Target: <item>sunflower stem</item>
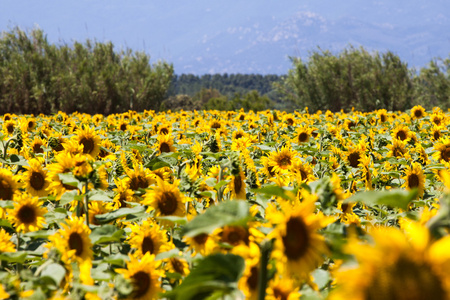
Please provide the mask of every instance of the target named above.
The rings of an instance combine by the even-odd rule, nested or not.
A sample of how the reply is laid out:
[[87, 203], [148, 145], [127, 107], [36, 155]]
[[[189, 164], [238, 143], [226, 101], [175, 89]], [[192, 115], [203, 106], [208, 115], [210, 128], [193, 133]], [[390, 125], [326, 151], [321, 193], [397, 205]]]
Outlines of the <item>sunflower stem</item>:
[[85, 210], [86, 224], [89, 229], [89, 216], [88, 205], [89, 201], [88, 190], [88, 184], [89, 180], [86, 180], [85, 183]]
[[261, 249], [260, 268], [258, 278], [258, 300], [264, 300], [266, 295], [267, 281], [267, 267], [269, 260], [270, 254], [272, 249], [272, 245], [273, 241], [271, 240], [269, 241], [265, 241], [261, 244], [260, 249]]
[[[219, 203], [222, 201], [223, 195], [223, 191], [222, 187], [219, 187], [218, 191], [217, 192], [217, 199]], [[218, 182], [221, 182], [222, 181], [223, 173], [223, 169], [221, 165], [219, 165], [219, 175]]]

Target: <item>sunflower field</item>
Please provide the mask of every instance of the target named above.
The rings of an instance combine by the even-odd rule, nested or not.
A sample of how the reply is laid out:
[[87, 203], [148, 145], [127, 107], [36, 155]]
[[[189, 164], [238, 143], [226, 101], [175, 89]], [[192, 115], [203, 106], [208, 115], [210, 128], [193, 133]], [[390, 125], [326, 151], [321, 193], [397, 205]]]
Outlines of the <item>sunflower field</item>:
[[0, 170], [0, 299], [450, 299], [450, 114], [436, 107], [431, 112], [417, 106], [406, 112], [375, 111], [368, 113], [353, 111], [348, 113], [264, 111], [260, 112], [228, 111], [129, 112], [105, 116], [74, 113], [37, 116], [6, 114], [1, 117]]

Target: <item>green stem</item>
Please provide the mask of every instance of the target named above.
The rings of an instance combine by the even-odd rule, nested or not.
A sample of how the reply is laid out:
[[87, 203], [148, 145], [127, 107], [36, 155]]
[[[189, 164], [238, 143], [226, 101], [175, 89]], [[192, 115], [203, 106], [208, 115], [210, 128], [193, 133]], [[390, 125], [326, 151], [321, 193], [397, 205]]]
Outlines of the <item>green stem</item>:
[[88, 186], [89, 180], [86, 180], [85, 183], [85, 210], [86, 224], [88, 228], [89, 226], [89, 216], [88, 205], [89, 201], [88, 192]]
[[260, 268], [258, 278], [258, 300], [264, 300], [266, 295], [267, 281], [267, 266], [269, 261], [270, 255], [272, 248], [272, 240], [268, 241], [264, 241], [261, 245], [261, 249]]

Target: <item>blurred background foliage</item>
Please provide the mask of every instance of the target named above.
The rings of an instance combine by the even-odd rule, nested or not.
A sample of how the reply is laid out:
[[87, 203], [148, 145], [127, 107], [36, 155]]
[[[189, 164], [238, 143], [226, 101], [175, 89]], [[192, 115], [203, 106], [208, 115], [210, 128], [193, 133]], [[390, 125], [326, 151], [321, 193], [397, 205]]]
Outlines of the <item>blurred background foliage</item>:
[[419, 70], [412, 69], [393, 52], [378, 53], [351, 46], [337, 54], [319, 48], [311, 52], [307, 60], [291, 56], [292, 66], [287, 75], [234, 74], [195, 75], [191, 74], [175, 75], [173, 65], [162, 60], [151, 64], [149, 55], [129, 49], [117, 51], [111, 42], [104, 43], [88, 40], [84, 43], [76, 42], [71, 45], [63, 44], [50, 44], [42, 30], [36, 29], [26, 32], [17, 27], [2, 33], [0, 40], [0, 113], [35, 114], [50, 114], [62, 111], [69, 113], [80, 112], [107, 114], [124, 112], [130, 110], [199, 110], [203, 109], [234, 110], [240, 109], [257, 111], [271, 109], [291, 111], [308, 107], [311, 113], [319, 110], [348, 111], [354, 108], [361, 111], [372, 111], [376, 109], [386, 109], [391, 111], [406, 110], [418, 104], [428, 109], [438, 106], [444, 109], [450, 108], [450, 59], [436, 58]]

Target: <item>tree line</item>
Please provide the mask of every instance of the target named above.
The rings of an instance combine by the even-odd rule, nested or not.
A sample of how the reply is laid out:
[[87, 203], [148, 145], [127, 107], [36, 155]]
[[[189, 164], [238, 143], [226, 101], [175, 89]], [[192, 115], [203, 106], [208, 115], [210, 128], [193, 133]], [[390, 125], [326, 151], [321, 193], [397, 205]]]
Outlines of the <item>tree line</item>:
[[450, 59], [433, 59], [427, 66], [417, 70], [410, 68], [393, 52], [370, 52], [363, 48], [349, 47], [336, 54], [321, 49], [311, 52], [307, 60], [292, 56], [292, 68], [284, 75], [234, 74], [219, 74], [198, 76], [190, 74], [175, 75], [173, 65], [162, 61], [151, 64], [149, 55], [129, 49], [117, 51], [111, 42], [104, 43], [88, 40], [83, 43], [75, 42], [71, 45], [49, 43], [43, 31], [37, 28], [25, 33], [17, 27], [7, 32], [2, 32], [0, 39], [0, 114], [11, 112], [19, 114], [51, 114], [59, 111], [110, 114], [131, 110], [142, 111], [146, 109], [158, 110], [203, 109], [233, 110], [237, 109], [252, 110], [281, 109], [292, 111], [308, 107], [310, 111], [325, 110], [337, 111], [355, 109], [362, 111], [371, 111], [375, 109], [406, 110], [419, 103], [427, 109], [438, 106], [444, 109], [450, 108]]

